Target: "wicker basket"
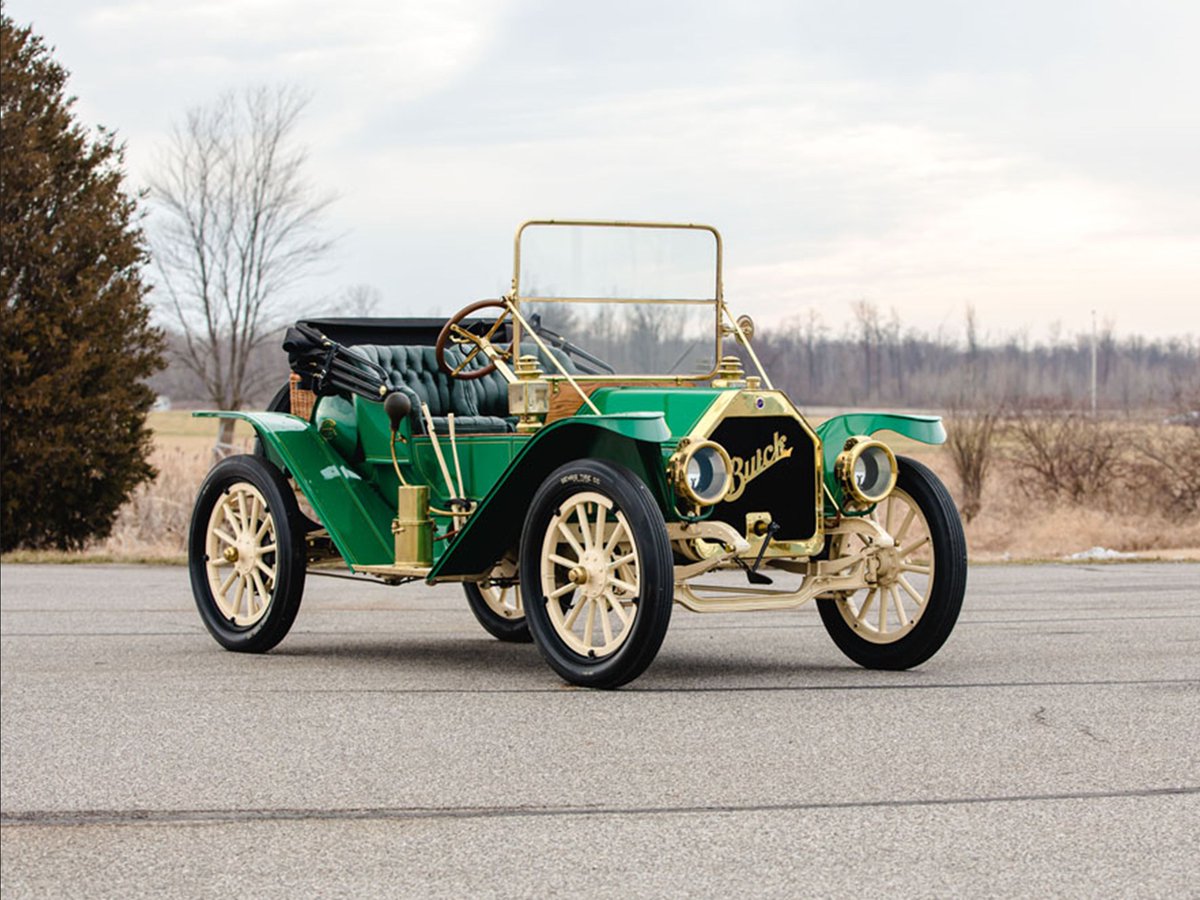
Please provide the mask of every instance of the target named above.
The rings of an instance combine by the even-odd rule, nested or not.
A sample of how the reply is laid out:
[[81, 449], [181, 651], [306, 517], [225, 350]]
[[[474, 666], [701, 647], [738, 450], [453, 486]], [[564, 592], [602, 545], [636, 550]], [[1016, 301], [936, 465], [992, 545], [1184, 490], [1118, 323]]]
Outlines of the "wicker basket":
[[300, 388], [301, 377], [293, 372], [289, 377], [290, 391], [290, 410], [292, 414], [307, 420], [311, 420], [316, 400], [315, 392]]

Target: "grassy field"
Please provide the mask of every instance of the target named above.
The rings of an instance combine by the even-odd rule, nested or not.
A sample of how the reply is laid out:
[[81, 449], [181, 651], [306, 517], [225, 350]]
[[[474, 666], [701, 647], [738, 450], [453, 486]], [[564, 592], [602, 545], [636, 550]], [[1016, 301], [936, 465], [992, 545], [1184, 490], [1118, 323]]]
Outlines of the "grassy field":
[[[4, 561], [97, 562], [186, 562], [185, 543], [193, 501], [202, 480], [214, 461], [213, 448], [216, 440], [218, 419], [195, 418], [187, 411], [150, 412], [149, 423], [155, 435], [155, 448], [150, 461], [160, 473], [154, 482], [141, 488], [120, 512], [110, 537], [94, 544], [82, 552], [66, 554], [52, 551], [19, 551], [5, 555]], [[234, 442], [240, 452], [249, 452], [253, 443], [253, 430], [246, 422], [236, 423]]]
[[[161, 446], [182, 449], [210, 452], [216, 438], [218, 420], [210, 418], [197, 418], [188, 411], [166, 411], [149, 413], [149, 424], [155, 435], [156, 440]], [[235, 441], [249, 446], [253, 439], [253, 429], [248, 423], [239, 420], [235, 424]]]
[[[1009, 461], [999, 459], [986, 483], [981, 514], [965, 526], [972, 559], [979, 561], [1058, 559], [1096, 547], [1154, 558], [1200, 558], [1200, 517], [1132, 507], [1120, 497], [1098, 497], [1070, 503], [1029, 496], [1028, 479]], [[122, 509], [110, 537], [77, 554], [19, 552], [4, 556], [5, 561], [138, 561], [182, 562], [185, 558], [185, 544], [193, 498], [212, 462], [218, 420], [193, 418], [187, 411], [152, 412], [150, 420], [156, 439], [153, 462], [160, 474], [154, 483], [145, 487]], [[891, 435], [884, 435], [898, 454], [913, 456], [929, 465], [956, 495], [959, 489], [949, 453], [945, 446], [931, 447]], [[235, 443], [241, 452], [249, 452], [253, 443], [252, 428], [240, 421], [235, 431]], [[1136, 426], [1146, 432], [1131, 439], [1154, 440], [1152, 426]], [[821, 409], [813, 421], [824, 419], [834, 411]]]

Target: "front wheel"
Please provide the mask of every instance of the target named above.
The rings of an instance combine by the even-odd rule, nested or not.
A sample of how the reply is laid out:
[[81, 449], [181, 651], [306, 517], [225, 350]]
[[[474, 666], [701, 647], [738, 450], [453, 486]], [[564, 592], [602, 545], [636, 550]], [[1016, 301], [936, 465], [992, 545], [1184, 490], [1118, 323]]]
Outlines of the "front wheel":
[[195, 601], [205, 626], [222, 647], [238, 652], [265, 652], [279, 643], [290, 629], [299, 608], [304, 585], [306, 561], [302, 522], [295, 497], [280, 470], [254, 455], [240, 455], [224, 459], [211, 469], [199, 491], [189, 530], [189, 571]]
[[668, 626], [673, 598], [673, 561], [662, 513], [646, 485], [628, 469], [603, 460], [584, 460], [563, 465], [548, 476], [535, 495], [525, 521], [520, 548], [521, 578], [526, 619], [535, 643], [546, 662], [569, 683], [611, 689], [633, 680], [649, 666], [660, 648]]
[[[967, 574], [966, 542], [957, 510], [946, 488], [932, 471], [915, 460], [898, 456], [898, 481], [892, 493], [869, 514], [894, 540], [895, 548], [879, 548], [876, 555], [879, 564], [875, 584], [846, 596], [818, 599], [817, 606], [826, 629], [844, 655], [865, 668], [899, 670], [915, 667], [932, 657], [948, 639], [961, 609]], [[831, 558], [872, 548], [869, 540], [858, 535], [832, 537], [829, 552]]]

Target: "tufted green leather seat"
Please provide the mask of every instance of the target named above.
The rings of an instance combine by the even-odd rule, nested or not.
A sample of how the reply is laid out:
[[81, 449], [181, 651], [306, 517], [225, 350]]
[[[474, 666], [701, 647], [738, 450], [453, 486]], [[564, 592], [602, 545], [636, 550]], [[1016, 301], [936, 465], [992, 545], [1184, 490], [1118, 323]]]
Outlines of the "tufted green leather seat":
[[[391, 387], [407, 394], [413, 403], [414, 433], [424, 433], [425, 427], [420, 411], [421, 403], [428, 403], [437, 433], [444, 434], [448, 431], [447, 414], [454, 413], [457, 433], [501, 433], [512, 431], [516, 420], [509, 416], [507, 383], [498, 370], [475, 380], [452, 379], [439, 369], [433, 347], [401, 345], [359, 345], [349, 348], [387, 371]], [[451, 346], [446, 349], [446, 361], [455, 368], [465, 356], [460, 348]], [[466, 366], [468, 370], [480, 368], [487, 364], [481, 353]], [[559, 353], [559, 358], [570, 373], [577, 371], [568, 358]], [[556, 371], [542, 359], [543, 367]], [[544, 355], [534, 347], [535, 354], [540, 358]]]
[[[419, 433], [425, 431], [420, 409], [422, 403], [428, 404], [437, 432], [444, 435], [448, 430], [447, 415], [454, 412], [457, 431], [464, 433], [502, 433], [512, 430], [508, 417], [507, 387], [504, 379], [497, 371], [476, 380], [451, 379], [438, 369], [434, 348], [429, 346], [383, 345], [360, 345], [349, 349], [380, 365], [388, 374], [391, 387], [407, 394], [413, 403], [414, 431]], [[446, 352], [447, 362], [456, 367], [464, 356], [457, 347], [448, 347]], [[481, 355], [467, 365], [467, 369], [475, 369], [487, 364]]]

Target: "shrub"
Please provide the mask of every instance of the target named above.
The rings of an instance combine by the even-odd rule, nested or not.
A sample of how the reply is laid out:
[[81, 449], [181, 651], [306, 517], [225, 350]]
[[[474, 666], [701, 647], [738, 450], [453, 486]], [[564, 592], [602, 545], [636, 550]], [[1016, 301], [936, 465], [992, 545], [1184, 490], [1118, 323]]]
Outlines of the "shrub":
[[1200, 428], [1175, 426], [1155, 429], [1147, 442], [1136, 445], [1131, 452], [1132, 460], [1127, 469], [1127, 480], [1130, 488], [1140, 493], [1144, 503], [1167, 511], [1200, 512]]
[[967, 522], [971, 522], [981, 510], [984, 485], [994, 457], [994, 442], [999, 416], [995, 408], [976, 411], [955, 413], [947, 428], [948, 433], [947, 444], [961, 487], [960, 512]]
[[1090, 498], [1103, 498], [1110, 495], [1123, 474], [1121, 456], [1123, 437], [1121, 428], [1113, 423], [1098, 421], [1078, 411], [1059, 409], [1020, 411], [1013, 416], [1013, 429], [1016, 440], [1009, 460], [1023, 477], [1022, 488], [1028, 496], [1048, 495], [1077, 503]]

